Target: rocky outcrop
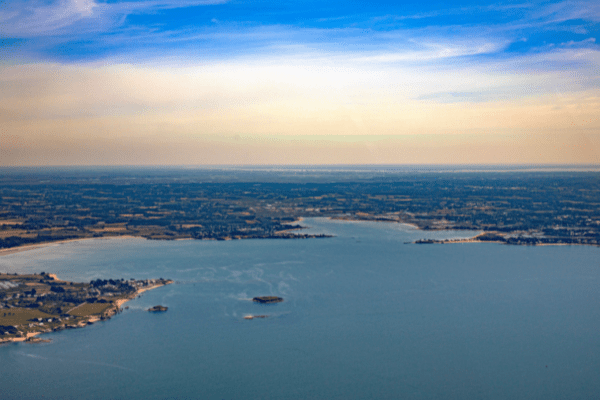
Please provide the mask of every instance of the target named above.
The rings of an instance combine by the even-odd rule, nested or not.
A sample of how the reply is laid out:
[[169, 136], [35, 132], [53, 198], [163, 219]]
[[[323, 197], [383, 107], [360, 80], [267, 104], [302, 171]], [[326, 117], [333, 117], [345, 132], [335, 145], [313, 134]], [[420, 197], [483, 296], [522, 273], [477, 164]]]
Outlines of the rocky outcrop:
[[258, 318], [266, 318], [269, 316], [267, 315], [248, 315], [243, 317], [245, 318], [243, 319], [250, 320]]
[[168, 307], [163, 306], [159, 305], [157, 305], [147, 310], [150, 312], [164, 312], [168, 310]]
[[283, 302], [283, 298], [278, 297], [274, 296], [262, 296], [260, 297], [255, 297], [252, 299], [254, 303], [255, 302], [263, 304], [272, 303]]
[[32, 337], [28, 337], [28, 338], [24, 340], [24, 342], [31, 343], [49, 343], [52, 341], [48, 339], [43, 339], [33, 336]]

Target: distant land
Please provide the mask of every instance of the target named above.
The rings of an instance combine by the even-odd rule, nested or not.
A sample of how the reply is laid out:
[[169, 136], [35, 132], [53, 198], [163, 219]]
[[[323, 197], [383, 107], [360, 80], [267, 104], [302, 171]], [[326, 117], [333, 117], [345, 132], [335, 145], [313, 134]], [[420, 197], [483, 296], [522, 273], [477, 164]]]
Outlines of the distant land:
[[[477, 230], [483, 233], [469, 241], [491, 241], [509, 244], [577, 244], [600, 245], [600, 176], [597, 166], [446, 167], [442, 166], [405, 167], [399, 166], [298, 166], [293, 167], [135, 168], [0, 168], [0, 249], [12, 249], [24, 246], [88, 238], [133, 236], [162, 240], [188, 239], [225, 240], [253, 238], [313, 238], [327, 236], [303, 234], [298, 221], [303, 217], [324, 217], [412, 224], [422, 230]], [[418, 243], [432, 243], [436, 241], [422, 240]]]

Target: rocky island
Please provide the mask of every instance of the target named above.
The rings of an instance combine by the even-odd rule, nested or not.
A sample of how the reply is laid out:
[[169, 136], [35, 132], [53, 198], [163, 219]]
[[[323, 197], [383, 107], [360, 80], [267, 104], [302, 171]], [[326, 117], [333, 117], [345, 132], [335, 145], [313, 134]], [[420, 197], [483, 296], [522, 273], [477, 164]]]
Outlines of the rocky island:
[[150, 312], [164, 312], [168, 310], [168, 307], [166, 307], [161, 305], [157, 305], [147, 310]]
[[263, 296], [259, 297], [254, 297], [251, 301], [263, 304], [272, 303], [283, 302], [283, 298], [278, 297], [274, 296]]
[[142, 292], [172, 283], [174, 281], [166, 279], [126, 280], [121, 279], [93, 280], [89, 283], [78, 283], [59, 280], [54, 274], [41, 273], [21, 275], [13, 274], [0, 274], [0, 343], [19, 341], [38, 341], [31, 338], [42, 333], [82, 327], [100, 320], [105, 320], [121, 311], [122, 304], [134, 298]]
[[250, 320], [260, 318], [267, 318], [270, 316], [266, 315], [248, 315], [243, 317], [245, 318], [243, 319]]

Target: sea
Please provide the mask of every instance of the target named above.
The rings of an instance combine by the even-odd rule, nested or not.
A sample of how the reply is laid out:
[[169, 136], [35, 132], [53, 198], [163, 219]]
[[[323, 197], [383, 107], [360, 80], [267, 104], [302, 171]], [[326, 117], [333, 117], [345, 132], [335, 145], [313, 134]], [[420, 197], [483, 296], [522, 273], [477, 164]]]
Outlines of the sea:
[[[13, 343], [0, 346], [0, 399], [462, 399], [591, 399], [600, 397], [600, 248], [588, 246], [510, 246], [490, 243], [414, 244], [414, 240], [470, 237], [478, 231], [420, 231], [406, 224], [305, 218], [303, 233], [325, 233], [335, 237], [291, 240], [274, 239], [225, 241], [155, 241], [140, 239], [96, 239], [58, 244], [0, 257], [0, 271], [21, 273], [42, 272], [56, 273], [60, 279], [83, 282], [99, 278], [171, 278], [176, 283], [147, 292], [126, 304], [129, 308], [109, 320], [83, 328], [42, 335], [51, 343]], [[284, 297], [283, 303], [258, 305], [250, 300], [263, 294]], [[148, 313], [147, 308], [160, 304], [170, 308], [164, 313]], [[269, 315], [265, 318], [246, 320], [248, 315]]]

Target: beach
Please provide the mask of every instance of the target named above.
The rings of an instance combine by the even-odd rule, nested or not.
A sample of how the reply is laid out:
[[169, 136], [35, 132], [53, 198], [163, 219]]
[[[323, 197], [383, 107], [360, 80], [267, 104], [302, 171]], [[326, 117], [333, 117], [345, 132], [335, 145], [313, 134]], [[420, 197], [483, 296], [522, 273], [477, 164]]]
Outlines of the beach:
[[139, 236], [126, 235], [121, 236], [94, 237], [63, 240], [58, 241], [46, 242], [35, 244], [2, 249], [0, 249], [0, 257], [3, 256], [22, 252], [32, 250], [38, 249], [50, 246], [55, 245], [63, 244], [73, 242], [95, 240], [103, 240], [126, 239], [145, 239]]

